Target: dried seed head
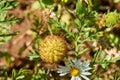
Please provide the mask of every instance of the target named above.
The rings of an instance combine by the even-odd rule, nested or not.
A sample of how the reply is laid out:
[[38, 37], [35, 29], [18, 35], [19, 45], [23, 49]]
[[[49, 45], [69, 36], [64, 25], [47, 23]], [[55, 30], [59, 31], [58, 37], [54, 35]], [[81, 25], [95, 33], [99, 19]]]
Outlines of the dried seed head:
[[41, 42], [39, 50], [40, 56], [43, 61], [51, 63], [57, 63], [61, 61], [65, 55], [67, 50], [65, 41], [60, 37], [58, 36], [52, 35], [54, 36], [48, 36]]

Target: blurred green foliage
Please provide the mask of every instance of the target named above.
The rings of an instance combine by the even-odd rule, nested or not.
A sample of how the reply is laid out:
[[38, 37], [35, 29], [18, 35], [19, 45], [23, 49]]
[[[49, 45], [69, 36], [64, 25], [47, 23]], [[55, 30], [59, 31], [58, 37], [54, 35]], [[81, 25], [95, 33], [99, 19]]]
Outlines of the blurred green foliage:
[[0, 44], [2, 44], [7, 41], [11, 39], [12, 37], [13, 36], [19, 33], [15, 32], [11, 33], [13, 32], [10, 33], [11, 25], [12, 25], [21, 19], [18, 18], [16, 18], [14, 17], [9, 15], [8, 12], [8, 11], [12, 9], [19, 4], [17, 3], [19, 2], [17, 2], [13, 0], [0, 0]]

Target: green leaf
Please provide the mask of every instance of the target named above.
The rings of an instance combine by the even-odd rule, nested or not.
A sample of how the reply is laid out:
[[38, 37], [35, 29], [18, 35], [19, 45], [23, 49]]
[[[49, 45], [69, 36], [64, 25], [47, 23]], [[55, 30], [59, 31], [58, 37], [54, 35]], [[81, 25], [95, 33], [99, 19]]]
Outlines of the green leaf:
[[87, 48], [80, 50], [80, 52], [78, 52], [78, 55], [82, 54], [88, 50]]
[[78, 17], [81, 18], [85, 16], [85, 9], [86, 7], [85, 3], [81, 2], [78, 0], [76, 4], [76, 7], [75, 12]]
[[13, 32], [14, 33], [8, 33], [8, 30], [10, 30], [12, 25], [21, 19], [18, 18], [16, 18], [14, 17], [9, 15], [8, 12], [9, 10], [14, 8], [14, 7], [18, 5], [18, 4], [19, 3], [14, 0], [0, 0], [0, 44], [2, 44], [7, 41], [11, 39], [13, 35], [17, 34]]
[[60, 18], [62, 9], [60, 4], [59, 6], [58, 4], [58, 9], [56, 13], [57, 17]]
[[92, 61], [93, 65], [96, 61], [97, 62], [98, 57], [100, 53], [100, 48], [94, 55], [94, 57]]
[[5, 72], [4, 79], [4, 80], [8, 80], [8, 76], [7, 72]]
[[23, 75], [19, 75], [21, 76], [16, 77], [16, 80], [17, 80], [25, 78], [25, 76]]
[[104, 70], [108, 65], [107, 63], [104, 63], [102, 64], [101, 65]]
[[25, 74], [29, 73], [28, 72], [28, 70], [26, 69], [21, 68], [18, 73], [18, 75]]
[[31, 58], [37, 58], [41, 57], [37, 54], [35, 53], [33, 54], [28, 54], [28, 57]]
[[31, 9], [32, 10], [36, 10], [41, 9], [41, 5], [40, 5], [39, 1], [36, 1], [32, 4]]
[[36, 16], [34, 16], [34, 20], [35, 22], [34, 23], [35, 27], [41, 27], [41, 23], [39, 22], [39, 18]]
[[19, 34], [19, 32], [12, 32], [14, 33], [5, 34], [1, 34], [0, 37], [12, 36]]
[[39, 0], [39, 1], [43, 6], [47, 8], [54, 9], [54, 5], [52, 1], [48, 0]]
[[110, 62], [115, 62], [119, 60], [120, 60], [120, 57], [117, 57], [112, 59], [111, 58]]
[[16, 80], [16, 70], [14, 68], [12, 71], [12, 80]]

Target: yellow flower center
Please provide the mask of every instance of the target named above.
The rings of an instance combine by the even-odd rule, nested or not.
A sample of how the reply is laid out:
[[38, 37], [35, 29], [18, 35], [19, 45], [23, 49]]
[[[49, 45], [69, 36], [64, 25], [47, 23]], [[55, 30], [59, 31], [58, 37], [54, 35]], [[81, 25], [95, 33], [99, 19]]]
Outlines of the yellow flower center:
[[80, 72], [79, 69], [75, 68], [72, 68], [70, 71], [71, 76], [78, 76]]
[[67, 0], [63, 0], [61, 1], [67, 3], [69, 1]]

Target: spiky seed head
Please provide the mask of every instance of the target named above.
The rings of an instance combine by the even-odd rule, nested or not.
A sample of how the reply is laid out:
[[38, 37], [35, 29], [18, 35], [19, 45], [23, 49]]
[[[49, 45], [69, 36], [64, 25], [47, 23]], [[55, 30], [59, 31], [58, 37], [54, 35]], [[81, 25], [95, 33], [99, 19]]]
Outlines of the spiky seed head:
[[117, 25], [117, 23], [119, 20], [119, 14], [115, 11], [113, 12], [108, 12], [105, 16], [106, 25], [110, 26], [114, 26], [116, 23]]
[[66, 45], [66, 43], [64, 39], [58, 36], [52, 35], [48, 36], [41, 42], [39, 49], [39, 53], [41, 58], [44, 62], [54, 63], [57, 63], [61, 61], [65, 55], [67, 50]]

